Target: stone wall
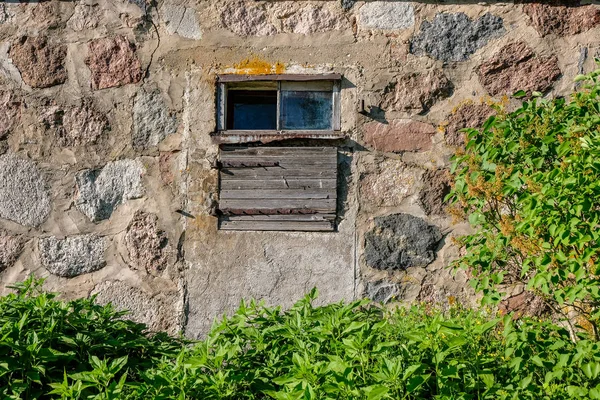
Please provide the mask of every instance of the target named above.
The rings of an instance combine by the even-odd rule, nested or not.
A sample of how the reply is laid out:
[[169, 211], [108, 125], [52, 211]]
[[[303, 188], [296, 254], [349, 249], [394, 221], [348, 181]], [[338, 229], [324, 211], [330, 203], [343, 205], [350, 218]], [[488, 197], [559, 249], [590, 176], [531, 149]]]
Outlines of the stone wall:
[[[573, 77], [594, 68], [593, 58], [599, 55], [600, 7], [572, 1], [517, 4], [489, 1], [406, 2], [402, 1], [331, 1], [177, 0], [150, 2], [144, 0], [0, 2], [0, 294], [8, 292], [7, 285], [33, 273], [47, 278], [45, 285], [68, 298], [97, 295], [98, 301], [130, 309], [134, 319], [173, 333], [183, 330], [190, 337], [202, 337], [216, 316], [234, 309], [242, 298], [264, 299], [267, 303], [288, 306], [316, 285], [322, 303], [368, 296], [379, 301], [474, 302], [463, 273], [453, 276], [444, 267], [459, 254], [451, 239], [468, 231], [468, 225], [449, 216], [443, 200], [449, 189], [449, 158], [465, 142], [459, 129], [478, 125], [490, 114], [489, 102], [502, 101], [513, 107], [516, 101], [508, 96], [517, 90], [540, 91], [552, 96], [568, 94], [574, 88]], [[213, 211], [218, 200], [218, 172], [214, 167], [219, 148], [209, 135], [215, 131], [215, 81], [217, 73], [272, 73], [342, 73], [342, 129], [348, 138], [330, 143], [340, 147], [338, 230], [332, 233], [218, 231]]]

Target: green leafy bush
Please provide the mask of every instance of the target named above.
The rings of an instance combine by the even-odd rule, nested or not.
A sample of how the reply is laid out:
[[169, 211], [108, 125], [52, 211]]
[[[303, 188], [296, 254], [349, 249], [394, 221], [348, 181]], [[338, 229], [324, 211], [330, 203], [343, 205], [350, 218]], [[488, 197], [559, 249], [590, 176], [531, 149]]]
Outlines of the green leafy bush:
[[515, 322], [508, 316], [502, 319], [456, 307], [444, 313], [422, 306], [406, 309], [386, 310], [361, 301], [314, 308], [315, 291], [287, 311], [258, 304], [242, 304], [236, 314], [217, 322], [206, 341], [186, 343], [161, 335], [148, 335], [145, 326], [121, 319], [122, 314], [86, 299], [60, 303], [52, 295], [39, 291], [39, 282], [29, 280], [18, 287], [18, 293], [0, 299], [0, 397], [16, 399], [372, 399], [547, 399], [600, 398], [600, 346], [584, 336], [576, 343], [571, 342], [567, 331], [549, 323], [530, 320]]
[[[69, 389], [73, 396], [63, 398], [84, 398], [101, 393], [116, 399], [125, 379], [137, 380], [143, 372], [165, 356], [175, 356], [181, 347], [181, 343], [165, 334], [146, 335], [146, 326], [122, 319], [124, 313], [116, 312], [112, 307], [96, 305], [91, 299], [80, 299], [68, 302], [57, 301], [54, 294], [41, 291], [41, 281], [31, 278], [15, 286], [16, 293], [0, 298], [0, 399], [32, 399], [51, 398], [52, 388], [59, 389], [58, 383], [63, 382], [67, 373], [75, 384]], [[123, 382], [114, 381], [115, 378], [123, 378]], [[109, 364], [103, 360], [112, 360]]]
[[502, 299], [502, 286], [523, 285], [549, 307], [555, 315], [563, 314], [562, 320], [570, 326], [572, 339], [576, 339], [577, 322], [597, 336], [596, 326], [600, 317], [600, 266], [598, 259], [600, 252], [600, 122], [600, 69], [586, 76], [576, 78], [583, 83], [583, 88], [568, 99], [542, 99], [538, 93], [514, 112], [507, 113], [500, 106], [496, 116], [490, 118], [480, 130], [468, 129], [468, 143], [464, 152], [456, 156], [453, 168], [455, 183], [452, 196], [472, 224], [478, 227], [477, 233], [462, 239], [468, 253], [458, 263], [473, 273], [475, 287], [484, 292], [486, 301], [494, 304]]

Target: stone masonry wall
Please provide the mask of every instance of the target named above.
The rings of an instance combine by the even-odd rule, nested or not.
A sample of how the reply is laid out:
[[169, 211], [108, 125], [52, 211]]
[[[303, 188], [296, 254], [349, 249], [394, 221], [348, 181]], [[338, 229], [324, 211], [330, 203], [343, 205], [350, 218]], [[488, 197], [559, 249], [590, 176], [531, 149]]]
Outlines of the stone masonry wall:
[[[465, 143], [460, 128], [480, 125], [490, 113], [489, 102], [518, 103], [509, 96], [517, 90], [540, 91], [550, 96], [565, 95], [574, 89], [573, 77], [594, 68], [593, 58], [600, 55], [600, 6], [575, 1], [553, 2], [443, 1], [375, 1], [133, 0], [23, 1], [0, 2], [0, 294], [8, 292], [7, 286], [33, 273], [47, 278], [45, 285], [66, 298], [97, 295], [97, 300], [131, 310], [133, 318], [157, 329], [201, 338], [215, 317], [235, 309], [241, 299], [252, 297], [289, 306], [316, 285], [322, 303], [368, 296], [379, 301], [474, 302], [463, 273], [454, 276], [443, 268], [460, 253], [451, 238], [469, 231], [468, 223], [451, 219], [442, 200], [450, 189], [449, 160], [454, 151]], [[342, 73], [341, 105], [342, 129], [348, 138], [332, 142], [340, 148], [338, 232], [330, 233], [218, 231], [213, 211], [218, 200], [217, 145], [209, 136], [215, 129], [215, 80], [218, 73], [264, 74], [271, 73]]]

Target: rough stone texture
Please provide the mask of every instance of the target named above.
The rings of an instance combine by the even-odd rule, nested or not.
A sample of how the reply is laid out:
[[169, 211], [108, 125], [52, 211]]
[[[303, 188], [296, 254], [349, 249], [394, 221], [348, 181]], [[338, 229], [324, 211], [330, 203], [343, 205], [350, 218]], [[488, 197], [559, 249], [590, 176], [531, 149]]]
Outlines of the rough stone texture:
[[51, 210], [51, 202], [46, 187], [46, 183], [36, 165], [31, 160], [25, 159], [13, 154], [6, 154], [0, 157], [0, 218], [4, 218], [25, 226], [36, 227], [42, 224], [47, 218]]
[[106, 281], [97, 285], [90, 294], [96, 296], [95, 301], [99, 304], [105, 305], [110, 303], [118, 310], [125, 311], [129, 311], [127, 318], [137, 322], [146, 324], [151, 331], [165, 331], [173, 336], [180, 331], [180, 318], [179, 313], [176, 308], [177, 301], [168, 296], [162, 294], [157, 296], [153, 296], [137, 287], [133, 287], [121, 281]]
[[123, 36], [117, 36], [113, 38], [103, 38], [94, 40], [89, 43], [88, 50], [88, 55], [85, 60], [91, 72], [92, 89], [96, 90], [120, 86], [132, 83], [136, 83], [140, 81], [143, 75], [140, 62], [135, 53], [135, 46], [131, 43]]
[[378, 207], [388, 207], [397, 206], [412, 193], [413, 188], [415, 184], [415, 174], [404, 163], [394, 160], [387, 159], [379, 163], [377, 170], [367, 174], [361, 179], [360, 188], [360, 193], [365, 202]]
[[502, 18], [488, 13], [473, 21], [465, 13], [438, 13], [432, 21], [424, 21], [420, 28], [420, 32], [412, 38], [410, 45], [410, 52], [416, 55], [427, 55], [433, 58], [444, 61], [465, 61], [479, 49], [485, 46], [491, 40], [505, 34]]
[[141, 88], [136, 96], [133, 109], [133, 123], [132, 142], [134, 150], [143, 150], [157, 145], [167, 136], [176, 132], [177, 128], [177, 122], [176, 117], [170, 114], [159, 88], [154, 87], [150, 88]]
[[22, 252], [23, 248], [24, 241], [22, 236], [18, 235], [11, 234], [5, 230], [0, 229], [0, 272], [6, 269], [11, 267], [16, 261]]
[[[468, 276], [452, 276], [443, 267], [462, 253], [448, 238], [439, 243], [435, 260], [426, 267], [409, 267], [405, 270], [379, 270], [365, 265], [364, 238], [377, 216], [400, 213], [425, 216], [419, 201], [425, 171], [450, 168], [452, 128], [480, 118], [461, 109], [451, 116], [452, 108], [470, 99], [478, 104], [486, 94], [476, 75], [477, 67], [513, 40], [525, 40], [537, 55], [555, 54], [565, 77], [554, 85], [551, 95], [568, 96], [574, 75], [593, 71], [600, 26], [570, 37], [538, 34], [520, 5], [509, 2], [353, 1], [164, 0], [152, 3], [144, 0], [18, 1], [0, 2], [0, 91], [11, 93], [10, 98], [0, 96], [1, 151], [19, 151], [19, 157], [34, 161], [40, 171], [35, 170], [48, 205], [33, 229], [0, 217], [0, 229], [31, 239], [14, 265], [0, 272], [0, 296], [8, 292], [6, 286], [24, 279], [29, 272], [47, 277], [45, 286], [67, 299], [88, 295], [96, 287], [116, 299], [125, 293], [153, 316], [148, 319], [157, 328], [164, 316], [166, 327], [184, 322], [187, 336], [198, 339], [206, 333], [215, 317], [235, 311], [241, 299], [260, 298], [268, 304], [289, 307], [314, 286], [321, 292], [316, 304], [356, 299], [364, 293], [365, 283], [385, 280], [398, 287], [398, 301], [411, 301], [475, 303], [477, 297], [464, 290]], [[217, 123], [216, 74], [276, 74], [342, 74], [341, 129], [348, 139], [329, 141], [307, 139], [273, 142], [269, 145], [339, 146], [337, 232], [219, 232], [213, 212], [219, 196], [218, 145], [213, 134]], [[40, 264], [37, 244], [40, 237], [91, 234], [102, 236], [110, 244], [105, 253], [106, 266], [92, 274], [66, 279], [51, 274]], [[24, 82], [9, 53], [11, 44], [24, 34], [33, 37], [43, 33], [52, 45], [67, 47], [64, 66], [69, 75], [64, 84], [42, 89], [32, 88]], [[150, 274], [130, 256], [125, 237], [136, 210], [144, 210], [158, 216], [158, 231], [164, 231], [173, 250], [165, 270]], [[0, 169], [0, 206], [3, 216], [17, 218], [42, 212], [21, 170]], [[447, 58], [470, 57], [466, 62], [446, 61], [410, 54], [410, 40], [416, 36]], [[468, 225], [441, 214], [430, 219], [450, 237], [470, 233]], [[138, 158], [144, 165], [129, 161], [138, 173], [131, 188], [123, 168], [109, 174], [101, 167], [116, 161]], [[367, 129], [384, 131], [387, 148], [400, 154], [376, 151], [364, 141]], [[419, 120], [426, 133], [416, 137], [395, 136], [393, 130], [408, 119]], [[138, 150], [132, 147], [136, 112], [151, 121]], [[150, 99], [155, 87], [160, 88], [165, 111], [142, 102], [142, 87]], [[476, 21], [487, 12], [502, 18], [506, 37], [490, 40], [472, 55], [465, 55], [502, 31], [497, 17]], [[133, 187], [142, 188], [138, 170], [142, 169], [144, 195], [137, 200], [125, 200]], [[173, 115], [177, 115], [177, 132], [159, 142]], [[104, 84], [122, 86], [92, 91], [92, 80], [102, 75]], [[363, 16], [384, 8], [405, 11], [393, 13]], [[450, 119], [445, 141], [439, 127]], [[356, 113], [363, 100], [369, 115]], [[196, 37], [200, 26], [203, 38], [194, 41], [180, 35]], [[110, 123], [110, 130], [102, 128], [102, 114]], [[123, 84], [121, 75], [139, 84]], [[520, 102], [508, 99], [507, 110]], [[117, 45], [113, 36], [128, 37]], [[78, 207], [100, 222], [93, 223]], [[155, 253], [138, 254], [145, 261]], [[175, 18], [165, 18], [169, 6]], [[103, 282], [120, 279], [123, 285]], [[85, 57], [97, 64], [86, 66]], [[6, 198], [15, 207], [6, 209]], [[114, 65], [120, 59], [133, 62]], [[7, 162], [0, 156], [0, 168]]]
[[541, 316], [549, 311], [547, 306], [541, 298], [528, 291], [524, 291], [518, 294], [509, 297], [500, 302], [499, 309], [504, 315], [515, 311], [515, 317], [519, 318], [523, 316]]
[[9, 18], [8, 14], [6, 10], [6, 7], [4, 3], [0, 3], [0, 24], [7, 22]]
[[66, 147], [83, 146], [97, 143], [109, 126], [107, 118], [95, 110], [90, 102], [84, 102], [79, 105], [64, 108], [56, 106], [51, 107], [42, 116], [42, 120], [48, 128], [53, 128], [58, 146]]
[[53, 236], [39, 239], [39, 245], [40, 259], [43, 266], [52, 274], [62, 277], [73, 277], [96, 271], [104, 267], [106, 263], [104, 258], [105, 246], [105, 239], [94, 234], [89, 234], [85, 235], [73, 236], [62, 239]]
[[24, 36], [13, 42], [9, 54], [13, 63], [18, 69], [24, 82], [28, 85], [34, 88], [45, 88], [64, 83], [67, 79], [67, 72], [64, 65], [67, 49], [65, 45], [54, 44], [50, 42], [46, 36], [42, 36], [32, 37]]
[[375, 1], [367, 3], [360, 8], [359, 15], [359, 22], [362, 27], [386, 30], [399, 29], [410, 29], [415, 23], [414, 7], [410, 4], [398, 2]]
[[269, 16], [263, 6], [250, 1], [238, 0], [227, 3], [221, 12], [220, 19], [224, 27], [241, 36], [262, 36], [273, 35], [277, 33], [277, 28], [269, 21]]
[[524, 42], [512, 42], [501, 49], [490, 59], [486, 61], [478, 67], [477, 72], [482, 86], [493, 96], [504, 94], [513, 94], [519, 90], [523, 90], [530, 94], [534, 91], [545, 92], [549, 90], [561, 74], [556, 56], [541, 57], [536, 55], [530, 47]]
[[372, 282], [367, 282], [365, 286], [365, 290], [363, 296], [373, 301], [385, 304], [398, 299], [401, 293], [400, 285], [394, 283], [383, 280]]
[[93, 29], [97, 27], [99, 23], [99, 14], [100, 12], [98, 4], [86, 4], [80, 3], [75, 6], [74, 14], [71, 17], [67, 22], [67, 27], [74, 31], [79, 32], [84, 30]]
[[344, 11], [349, 11], [353, 7], [356, 2], [356, 0], [341, 0], [341, 6]]
[[134, 216], [127, 229], [125, 237], [125, 242], [129, 253], [129, 257], [136, 267], [152, 274], [159, 273], [165, 269], [169, 260], [172, 250], [166, 233], [158, 227], [158, 217], [154, 214], [137, 211]]
[[443, 169], [439, 169], [435, 170], [430, 170], [426, 171], [422, 178], [423, 186], [419, 195], [419, 200], [423, 209], [427, 215], [444, 215], [447, 204], [443, 199], [450, 193], [451, 187], [450, 185], [451, 179], [449, 172]]
[[100, 170], [85, 170], [76, 175], [77, 193], [75, 201], [76, 207], [92, 221], [98, 221], [110, 218], [111, 214], [118, 205], [128, 200], [142, 197], [145, 193], [142, 181], [142, 177], [145, 172], [145, 168], [139, 160], [119, 160], [108, 164]]
[[308, 6], [293, 14], [283, 22], [283, 29], [288, 32], [302, 34], [309, 34], [319, 32], [324, 32], [334, 30], [339, 30], [348, 26], [347, 22], [341, 14], [336, 14], [324, 7], [314, 6]]
[[436, 129], [433, 125], [417, 121], [400, 119], [391, 121], [388, 125], [375, 121], [367, 123], [364, 127], [364, 142], [371, 148], [378, 151], [387, 152], [424, 151], [431, 149], [432, 145], [432, 136], [436, 133]]
[[167, 31], [171, 34], [176, 34], [185, 38], [198, 40], [202, 38], [202, 33], [196, 13], [195, 9], [173, 4], [164, 4], [161, 8], [161, 17], [165, 24]]
[[560, 36], [579, 34], [588, 30], [596, 26], [600, 23], [600, 9], [593, 5], [579, 6], [580, 0], [563, 0], [559, 1], [547, 1], [543, 3], [524, 4], [523, 10], [530, 18], [531, 25], [543, 36], [554, 34]]
[[486, 104], [475, 104], [470, 102], [462, 105], [451, 114], [448, 118], [448, 124], [445, 129], [445, 139], [447, 144], [451, 146], [460, 147], [465, 146], [465, 134], [460, 130], [467, 128], [480, 128], [489, 117], [494, 114], [495, 110]]
[[437, 246], [442, 237], [442, 233], [437, 226], [431, 225], [422, 219], [409, 214], [400, 213], [374, 218], [375, 224], [374, 228], [365, 234], [365, 246], [364, 255], [366, 264], [370, 267], [385, 270], [394, 270], [405, 269], [409, 267], [422, 267], [426, 266], [435, 260]]
[[20, 115], [21, 103], [15, 99], [14, 95], [9, 91], [4, 91], [0, 90], [0, 139], [5, 139], [12, 129], [17, 125]]
[[452, 95], [454, 86], [450, 80], [444, 75], [442, 71], [436, 69], [428, 72], [415, 72], [399, 76], [391, 87], [386, 90], [381, 106], [385, 110], [403, 111], [413, 114], [423, 113], [427, 111], [438, 101]]

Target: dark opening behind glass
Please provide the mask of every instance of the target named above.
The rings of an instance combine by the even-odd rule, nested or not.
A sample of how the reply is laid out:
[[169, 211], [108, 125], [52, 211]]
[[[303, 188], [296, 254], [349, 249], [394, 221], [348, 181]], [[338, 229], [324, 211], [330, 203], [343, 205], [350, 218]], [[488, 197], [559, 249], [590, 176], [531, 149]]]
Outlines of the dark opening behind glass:
[[281, 91], [281, 129], [314, 130], [328, 130], [332, 129], [332, 116], [333, 110], [332, 91]]
[[227, 94], [227, 129], [240, 130], [273, 130], [277, 129], [277, 90], [229, 90]]

